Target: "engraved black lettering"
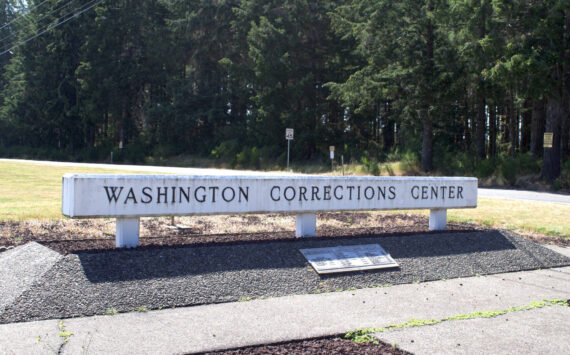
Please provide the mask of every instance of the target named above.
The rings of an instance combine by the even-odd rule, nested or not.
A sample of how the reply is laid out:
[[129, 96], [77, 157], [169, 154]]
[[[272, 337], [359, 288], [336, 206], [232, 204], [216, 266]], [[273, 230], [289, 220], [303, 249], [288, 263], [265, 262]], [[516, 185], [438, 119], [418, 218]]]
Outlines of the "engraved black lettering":
[[[229, 202], [233, 201], [235, 198], [235, 194], [236, 196], [235, 190], [231, 187], [227, 187], [222, 190], [222, 199], [223, 197], [224, 201]], [[227, 198], [226, 195], [226, 191], [230, 191], [231, 193], [231, 198]]]
[[303, 198], [305, 201], [309, 201], [308, 200], [306, 196], [307, 188], [303, 186], [302, 185], [299, 189], [299, 201], [302, 201]]
[[241, 204], [242, 199], [242, 195], [247, 203], [248, 199], [249, 189], [249, 186], [247, 186], [245, 192], [242, 187], [239, 187], [239, 195], [238, 202], [240, 202]]
[[462, 186], [457, 186], [457, 197], [458, 199], [462, 199], [464, 198], [462, 194], [463, 188]]
[[446, 193], [447, 187], [445, 186], [441, 186], [442, 195], [442, 199], [445, 200]]
[[381, 196], [384, 201], [386, 198], [386, 194], [385, 196], [386, 191], [386, 187], [384, 187], [378, 186], [378, 199], [379, 201]]
[[331, 200], [331, 186], [329, 185], [325, 186], [324, 185], [323, 191], [324, 197], [323, 195], [323, 200]]
[[217, 189], [218, 191], [219, 187], [215, 186], [211, 186], [213, 187], [208, 187], [210, 188], [208, 189], [212, 191], [212, 202], [215, 203], [216, 201], [216, 196], [215, 194]]
[[434, 199], [434, 196], [436, 200], [438, 197], [438, 190], [436, 186], [431, 186], [431, 197], [429, 198]]
[[179, 203], [182, 203], [182, 195], [184, 195], [184, 199], [185, 197], [187, 203], [191, 202], [190, 201], [190, 187], [187, 187], [187, 191], [184, 191], [184, 188], [180, 187], [179, 188]]
[[[105, 191], [106, 191], [109, 202], [110, 204], [113, 200], [116, 203], [122, 192], [123, 188], [122, 185], [120, 188], [116, 186], [104, 186]], [[118, 192], [117, 194], [117, 190], [119, 188]], [[110, 192], [109, 190], [110, 188]]]
[[417, 186], [413, 186], [411, 190], [411, 194], [413, 198], [417, 200], [418, 198], [419, 200], [419, 186], [415, 185]]
[[134, 201], [134, 204], [137, 204], [137, 201], [132, 187], [131, 187], [128, 193], [126, 198], [125, 199], [124, 204], [127, 204], [128, 200], [131, 199]]
[[158, 187], [157, 190], [157, 204], [160, 204], [161, 202], [161, 196], [164, 197], [164, 202], [167, 203], [168, 203], [167, 196], [168, 188], [166, 187], [164, 187], [164, 192], [161, 192], [161, 187]]
[[357, 200], [360, 200], [361, 192], [361, 186], [358, 186], [357, 189]]
[[[196, 200], [197, 201], [201, 203], [205, 202], [206, 198], [206, 188], [203, 186], [199, 186], [194, 192], [194, 196]], [[204, 191], [202, 195], [199, 198], [198, 196], [198, 192], [199, 190], [203, 190]]]
[[340, 197], [338, 196], [337, 191], [339, 188], [342, 192], [343, 188], [343, 186], [336, 186], [334, 190], [334, 197], [338, 200], [342, 200], [344, 196], [341, 193]]
[[370, 186], [369, 186], [365, 188], [364, 193], [364, 197], [368, 200], [370, 200], [374, 198], [374, 188]]
[[390, 194], [389, 198], [390, 200], [394, 200], [396, 197], [396, 190], [395, 186], [390, 186], [388, 190], [389, 190]]
[[449, 198], [451, 199], [455, 199], [455, 186], [449, 186]]
[[151, 192], [152, 194], [152, 188], [148, 187], [144, 187], [142, 190], [143, 195], [147, 197], [148, 199], [141, 198], [141, 202], [147, 204], [152, 202], [152, 197]]
[[352, 191], [353, 191], [355, 187], [353, 186], [347, 186], [347, 188], [349, 191], [349, 200], [352, 200]]
[[174, 204], [176, 203], [175, 196], [176, 188], [177, 187], [173, 186], [171, 187], [172, 191], [172, 194], [171, 192], [172, 196], [171, 203]]
[[422, 199], [427, 199], [428, 197], [428, 186], [422, 186]]
[[[283, 192], [284, 197], [287, 201], [291, 201], [295, 198], [296, 194], [295, 188], [291, 186], [287, 186], [284, 190], [284, 194]], [[288, 190], [289, 191], [293, 193], [289, 194], [290, 197], [288, 197]]]
[[312, 186], [312, 196], [311, 200], [314, 201], [315, 199], [320, 200], [322, 199], [318, 197], [319, 189], [319, 187], [317, 186]]
[[[270, 196], [272, 200], [277, 202], [278, 201], [280, 200], [280, 187], [278, 186], [273, 186], [270, 192]], [[274, 190], [277, 190], [277, 198], [274, 197]]]

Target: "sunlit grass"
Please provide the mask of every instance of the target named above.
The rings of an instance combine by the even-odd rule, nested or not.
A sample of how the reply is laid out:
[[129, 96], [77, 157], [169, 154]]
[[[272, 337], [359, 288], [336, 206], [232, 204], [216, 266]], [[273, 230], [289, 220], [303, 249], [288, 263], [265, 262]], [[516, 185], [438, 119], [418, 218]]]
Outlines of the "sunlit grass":
[[[478, 208], [456, 209], [448, 209], [448, 221], [480, 224], [485, 226], [510, 230], [521, 232], [529, 231], [554, 236], [558, 236], [570, 238], [570, 204], [553, 203], [478, 197]], [[396, 213], [417, 213], [429, 216], [429, 210], [409, 210], [405, 211], [393, 211]]]
[[31, 163], [17, 162], [0, 162], [0, 220], [50, 219], [58, 219], [63, 218], [61, 212], [62, 176], [67, 173], [99, 173], [103, 174], [122, 173], [134, 173], [125, 171], [73, 166], [51, 166]]
[[[20, 162], [0, 162], [0, 220], [47, 219], [51, 220], [63, 218], [61, 211], [61, 194], [62, 176], [66, 173], [117, 173], [142, 174], [143, 172], [122, 171], [118, 169], [104, 169], [88, 167], [70, 166], [54, 166]], [[472, 222], [490, 227], [510, 229], [517, 231], [530, 231], [555, 236], [570, 238], [570, 205], [488, 198], [479, 198], [477, 209], [456, 209], [448, 210], [448, 217], [450, 221], [464, 222]], [[427, 215], [429, 211], [393, 211], [397, 213], [418, 213]]]
[[523, 231], [531, 231], [554, 236], [559, 236], [570, 238], [570, 204], [562, 204], [527, 201], [511, 200], [481, 197], [478, 201], [478, 207], [474, 209], [450, 210], [448, 212], [449, 219], [462, 222], [473, 222], [494, 227]]

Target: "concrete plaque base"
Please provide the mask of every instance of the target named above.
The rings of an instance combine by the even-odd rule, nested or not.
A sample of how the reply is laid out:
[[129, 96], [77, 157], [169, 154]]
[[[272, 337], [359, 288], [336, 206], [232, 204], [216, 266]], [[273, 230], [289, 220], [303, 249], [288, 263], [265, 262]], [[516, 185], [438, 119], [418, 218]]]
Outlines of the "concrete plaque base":
[[389, 254], [378, 244], [369, 244], [365, 245], [360, 245], [342, 246], [322, 248], [299, 249], [313, 267], [319, 274], [323, 274], [377, 269], [397, 267], [399, 266]]

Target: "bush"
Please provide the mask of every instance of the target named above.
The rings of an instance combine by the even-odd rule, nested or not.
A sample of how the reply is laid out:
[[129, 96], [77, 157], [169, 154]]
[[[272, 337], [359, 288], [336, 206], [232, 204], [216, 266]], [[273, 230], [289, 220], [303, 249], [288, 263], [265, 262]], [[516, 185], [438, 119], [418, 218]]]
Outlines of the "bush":
[[409, 151], [404, 153], [401, 157], [401, 159], [399, 165], [400, 170], [406, 174], [418, 174], [421, 170], [419, 164], [419, 159], [415, 153]]
[[374, 158], [361, 157], [361, 161], [365, 168], [371, 175], [375, 176], [379, 176], [381, 173], [381, 169], [379, 165], [377, 160]]
[[553, 186], [555, 190], [566, 189], [570, 189], [570, 160], [567, 160], [566, 162], [562, 164], [561, 169], [561, 175], [554, 181], [554, 185]]
[[539, 160], [530, 153], [526, 153], [521, 155], [514, 158], [508, 157], [503, 158], [502, 162], [499, 163], [499, 170], [500, 174], [510, 185], [514, 185], [518, 176], [524, 175], [535, 174], [540, 173], [540, 164]]
[[486, 178], [491, 177], [495, 173], [497, 166], [497, 161], [494, 157], [486, 160], [480, 160], [475, 170], [476, 176], [479, 178]]

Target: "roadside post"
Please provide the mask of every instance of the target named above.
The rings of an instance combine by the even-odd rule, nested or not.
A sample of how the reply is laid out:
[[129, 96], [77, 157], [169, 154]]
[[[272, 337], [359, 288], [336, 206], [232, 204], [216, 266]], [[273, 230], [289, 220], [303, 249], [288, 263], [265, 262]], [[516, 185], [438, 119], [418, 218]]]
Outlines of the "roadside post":
[[334, 154], [335, 148], [334, 146], [330, 146], [329, 148], [330, 152], [331, 166], [331, 171], [334, 171]]
[[292, 139], [293, 141], [294, 135], [294, 129], [290, 128], [286, 128], [285, 135], [285, 137], [287, 141], [287, 171], [289, 171], [289, 167], [290, 151], [290, 143]]

